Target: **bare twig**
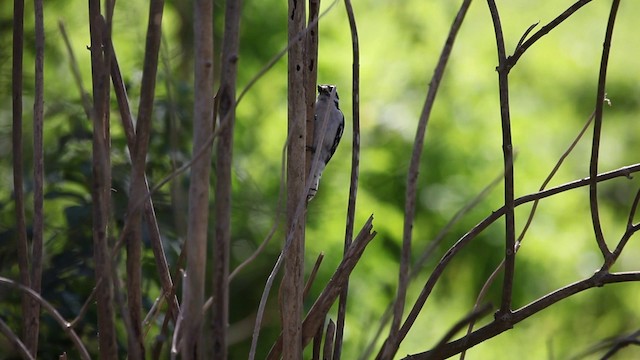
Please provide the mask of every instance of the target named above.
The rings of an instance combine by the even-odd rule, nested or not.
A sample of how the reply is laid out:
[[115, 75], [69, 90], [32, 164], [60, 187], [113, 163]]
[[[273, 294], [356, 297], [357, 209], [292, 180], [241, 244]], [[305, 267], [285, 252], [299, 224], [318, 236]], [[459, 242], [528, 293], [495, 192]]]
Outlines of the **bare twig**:
[[[33, 235], [31, 248], [31, 279], [30, 286], [36, 292], [40, 293], [43, 265], [44, 208], [44, 53], [45, 39], [43, 5], [43, 0], [34, 0], [35, 20], [35, 77], [33, 119], [33, 174], [34, 178], [33, 209]], [[26, 337], [25, 344], [33, 356], [37, 357], [39, 325], [40, 321], [40, 305], [36, 302], [31, 300], [29, 312], [25, 314], [24, 320]]]
[[0, 331], [9, 341], [13, 346], [13, 347], [20, 355], [24, 359], [31, 360], [35, 359], [31, 354], [25, 345], [16, 334], [14, 334], [10, 327], [0, 318]]
[[[168, 315], [174, 322], [178, 312], [179, 305], [175, 295], [171, 296], [173, 287], [173, 283], [161, 238], [153, 203], [151, 197], [147, 197], [144, 206], [144, 216], [146, 223], [160, 281], [163, 291], [163, 295], [168, 297], [169, 310]], [[110, 43], [112, 56], [111, 67], [111, 76], [118, 105], [120, 111], [120, 115], [129, 151], [133, 153], [135, 146], [135, 131], [127, 94], [123, 79], [119, 67], [118, 60], [112, 45]], [[144, 188], [145, 193], [149, 191], [149, 186], [146, 174], [143, 174]]]
[[0, 284], [3, 284], [19, 290], [39, 303], [45, 311], [47, 311], [69, 337], [78, 351], [81, 358], [85, 360], [90, 359], [90, 356], [81, 339], [69, 325], [69, 324], [58, 312], [55, 307], [30, 288], [17, 283], [12, 280], [2, 277], [0, 277]]
[[313, 340], [312, 349], [312, 360], [320, 360], [322, 343], [324, 326], [320, 326], [317, 330]]
[[632, 333], [605, 339], [586, 350], [570, 358], [572, 360], [584, 359], [604, 350], [608, 351], [599, 359], [609, 359], [614, 354], [623, 348], [630, 345], [640, 345], [640, 330], [637, 330]]
[[633, 221], [640, 201], [640, 188], [636, 193], [627, 221], [625, 233], [622, 236], [618, 244], [612, 254], [610, 264], [606, 260], [604, 265], [602, 266], [601, 271], [608, 271], [612, 264], [618, 259], [626, 244], [633, 234], [640, 230], [640, 224], [633, 225]]
[[[23, 181], [23, 134], [22, 130], [23, 124], [22, 96], [23, 86], [23, 73], [24, 13], [24, 0], [14, 0], [13, 29], [12, 98], [12, 145], [13, 177], [13, 192], [15, 201], [16, 237], [18, 265], [21, 283], [25, 286], [30, 287], [31, 283], [29, 272], [29, 246], [27, 237]], [[31, 298], [23, 293], [22, 300], [23, 323], [33, 316], [29, 315], [32, 311]], [[27, 339], [33, 336], [28, 333], [26, 323], [23, 327], [23, 338]]]
[[305, 286], [303, 292], [303, 299], [306, 299], [311, 288], [317, 275], [320, 266], [324, 258], [324, 253], [320, 253], [317, 258], [315, 263], [305, 284]]
[[516, 46], [516, 50], [520, 47], [525, 40], [528, 34], [538, 25], [539, 25], [539, 21], [535, 23], [529, 26], [529, 27], [524, 33]]
[[[370, 217], [361, 230], [347, 253], [326, 286], [309, 311], [302, 325], [302, 346], [306, 346], [309, 343], [324, 320], [326, 314], [341, 292], [351, 272], [359, 260], [366, 247], [376, 234], [372, 229], [373, 216]], [[281, 334], [268, 355], [266, 359], [279, 359], [282, 352], [283, 343]]]
[[442, 78], [457, 35], [472, 0], [465, 0], [461, 5], [451, 27], [432, 77], [419, 121], [417, 130], [408, 174], [405, 201], [405, 213], [403, 231], [403, 241], [400, 262], [399, 279], [396, 299], [394, 305], [393, 318], [388, 337], [378, 355], [376, 359], [391, 359], [399, 344], [398, 333], [403, 315], [409, 278], [409, 265], [411, 258], [412, 231], [415, 214], [415, 205], [417, 193], [417, 183], [420, 165], [420, 161], [424, 144], [424, 139], [431, 112], [437, 93]]
[[187, 269], [183, 287], [182, 318], [183, 335], [182, 339], [181, 352], [183, 359], [199, 359], [203, 355], [201, 347], [198, 343], [201, 336], [202, 320], [202, 308], [204, 300], [205, 272], [206, 268], [207, 238], [209, 206], [209, 194], [211, 162], [211, 145], [208, 141], [208, 136], [213, 133], [213, 107], [211, 103], [213, 96], [213, 73], [214, 69], [213, 48], [213, 4], [211, 0], [196, 0], [194, 4], [194, 21], [195, 69], [194, 86], [195, 90], [194, 109], [194, 128], [193, 145], [194, 159], [198, 149], [204, 149], [204, 155], [194, 162], [191, 171], [191, 181], [189, 191], [189, 203], [188, 230], [185, 245], [187, 249]]
[[434, 348], [433, 352], [437, 352], [439, 347], [443, 346], [445, 344], [459, 331], [466, 325], [479, 319], [486, 315], [490, 312], [492, 308], [491, 304], [486, 304], [482, 306], [476, 307], [466, 316], [451, 327], [443, 337]]
[[325, 340], [323, 350], [323, 360], [333, 360], [332, 354], [333, 354], [332, 348], [333, 350], [333, 345], [336, 328], [335, 323], [330, 319], [326, 329]]
[[637, 209], [638, 209], [638, 205], [640, 205], [640, 188], [637, 192], [630, 210], [630, 213], [628, 217], [627, 224], [627, 228], [634, 227], [633, 223]]
[[493, 22], [496, 39], [499, 66], [497, 68], [499, 80], [499, 88], [500, 106], [502, 130], [502, 142], [504, 165], [504, 192], [505, 214], [505, 273], [502, 292], [502, 299], [498, 316], [504, 320], [508, 320], [511, 310], [511, 305], [513, 282], [515, 267], [515, 227], [514, 192], [513, 148], [511, 137], [511, 127], [509, 103], [508, 74], [506, 62], [506, 54], [504, 41], [500, 19], [497, 7], [494, 0], [488, 0], [488, 4]]
[[[499, 184], [503, 178], [502, 173], [490, 183], [453, 215], [451, 219], [441, 229], [438, 233], [429, 243], [425, 250], [423, 250], [421, 256], [416, 262], [409, 275], [411, 282], [420, 274], [423, 273], [423, 268], [425, 264], [431, 257], [435, 251], [457, 223], [487, 196], [495, 186]], [[360, 354], [359, 359], [369, 359], [375, 345], [378, 341], [378, 339], [382, 333], [383, 329], [391, 318], [392, 312], [391, 312], [393, 304], [389, 304], [381, 318], [376, 333], [369, 342], [364, 352]]]
[[236, 98], [237, 67], [239, 54], [239, 34], [240, 18], [242, 2], [238, 0], [227, 0], [225, 10], [224, 33], [222, 48], [221, 73], [221, 84], [216, 99], [220, 117], [225, 123], [221, 125], [222, 129], [218, 143], [216, 158], [215, 219], [215, 237], [212, 256], [213, 264], [213, 308], [212, 337], [211, 342], [213, 358], [220, 359], [227, 359], [227, 332], [229, 312], [229, 256], [231, 237], [232, 157], [235, 118]]
[[155, 90], [161, 35], [161, 29], [164, 5], [164, 0], [151, 0], [149, 7], [146, 41], [137, 121], [135, 134], [136, 138], [135, 147], [131, 155], [132, 160], [131, 181], [127, 211], [126, 227], [123, 231], [127, 246], [127, 287], [129, 312], [133, 329], [133, 334], [129, 334], [129, 356], [145, 358], [145, 351], [142, 330], [142, 296], [141, 292], [142, 282], [141, 264], [142, 250], [142, 231], [141, 227], [142, 213], [140, 204], [146, 196], [145, 175], [145, 166], [149, 145]]
[[[544, 36], [567, 19], [574, 13], [592, 0], [578, 0], [561, 14], [545, 25], [536, 32], [528, 39], [517, 46], [512, 56], [509, 56], [506, 62], [504, 71], [509, 72], [512, 67], [516, 64], [521, 56], [534, 44]], [[523, 39], [526, 37], [527, 33], [521, 38]]]
[[96, 281], [96, 296], [98, 308], [98, 322], [100, 357], [106, 359], [117, 358], [117, 353], [111, 274], [111, 252], [108, 242], [108, 232], [111, 180], [110, 151], [109, 116], [109, 90], [108, 69], [104, 55], [104, 22], [100, 13], [100, 0], [89, 0], [89, 21], [91, 41], [92, 84], [93, 94], [93, 104], [92, 113], [93, 133], [92, 202], [93, 220], [92, 224]]
[[66, 47], [67, 53], [69, 57], [70, 66], [74, 80], [78, 89], [79, 89], [82, 102], [87, 118], [91, 118], [91, 100], [83, 85], [80, 70], [64, 25], [64, 23], [61, 19], [58, 23], [58, 26]]
[[560, 301], [585, 290], [597, 287], [601, 287], [607, 284], [626, 282], [635, 282], [640, 281], [640, 272], [612, 273], [597, 272], [591, 277], [574, 283], [550, 293], [519, 309], [512, 312], [512, 315], [507, 322], [502, 321], [497, 319], [489, 324], [475, 331], [468, 336], [446, 344], [440, 347], [437, 352], [433, 351], [429, 351], [413, 355], [406, 356], [406, 359], [420, 360], [447, 358], [461, 352], [463, 349], [467, 349], [510, 329], [516, 324]]
[[[352, 44], [352, 134], [352, 158], [349, 196], [346, 220], [344, 247], [344, 253], [346, 254], [351, 244], [353, 236], [357, 195], [358, 189], [360, 146], [359, 91], [360, 85], [359, 62], [359, 43], [356, 20], [352, 5], [350, 0], [345, 0], [345, 7], [349, 21]], [[341, 358], [343, 336], [345, 323], [348, 294], [348, 282], [344, 288], [339, 300], [335, 337], [335, 342], [333, 356], [333, 360], [340, 360]]]
[[597, 190], [597, 182], [593, 180], [598, 171], [598, 159], [600, 147], [600, 139], [601, 135], [603, 111], [605, 96], [606, 76], [608, 65], [608, 61], [613, 33], [613, 29], [619, 4], [619, 0], [614, 0], [612, 4], [604, 41], [598, 81], [594, 125], [594, 129], [589, 172], [592, 181], [589, 187], [589, 194], [592, 223], [596, 240], [605, 261], [605, 264], [610, 266], [614, 260], [605, 240], [600, 223]]
[[[579, 133], [569, 146], [561, 156], [549, 174], [543, 182], [538, 191], [543, 191], [555, 175], [567, 157], [573, 150], [586, 131], [593, 120], [595, 112], [590, 115], [590, 116]], [[501, 262], [487, 279], [481, 289], [477, 297], [474, 305], [474, 309], [477, 309], [484, 298], [488, 290], [504, 267], [504, 258]], [[526, 222], [515, 244], [515, 251], [518, 252], [525, 235], [529, 227], [532, 222], [540, 200], [535, 200], [533, 204]], [[475, 322], [471, 321], [468, 327], [467, 334], [471, 333]], [[465, 356], [464, 350], [461, 354], [461, 360], [463, 360]]]
[[[495, 211], [475, 226], [462, 237], [446, 252], [429, 277], [406, 319], [402, 326], [398, 335], [398, 342], [402, 341], [412, 326], [438, 280], [451, 260], [472, 240], [489, 226], [505, 214], [505, 207], [503, 206]], [[531, 194], [515, 199], [514, 204], [516, 207], [529, 202], [544, 198], [573, 189], [589, 185], [590, 179], [584, 178], [543, 191]], [[596, 178], [599, 182], [622, 176], [628, 177], [633, 173], [640, 171], [640, 164], [634, 164], [616, 170], [601, 174]]]

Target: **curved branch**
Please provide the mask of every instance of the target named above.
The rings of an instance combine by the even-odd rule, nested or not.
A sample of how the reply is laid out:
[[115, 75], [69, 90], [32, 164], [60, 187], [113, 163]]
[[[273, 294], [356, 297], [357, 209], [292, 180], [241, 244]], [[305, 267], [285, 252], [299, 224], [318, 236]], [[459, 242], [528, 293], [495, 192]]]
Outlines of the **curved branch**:
[[505, 214], [505, 254], [504, 277], [502, 293], [502, 299], [499, 313], [501, 317], [510, 317], [513, 282], [515, 267], [515, 227], [514, 194], [513, 149], [511, 135], [508, 80], [508, 71], [506, 61], [506, 52], [501, 23], [497, 7], [494, 0], [488, 0], [488, 4], [493, 22], [495, 33], [499, 64], [497, 68], [499, 79], [499, 91], [502, 132], [502, 141], [504, 168], [504, 192]]
[[[535, 33], [527, 40], [518, 45], [512, 55], [508, 57], [506, 64], [506, 70], [508, 73], [512, 67], [517, 63], [519, 59], [526, 51], [530, 47], [556, 27], [563, 22], [582, 7], [592, 1], [590, 0], [580, 0], [577, 1], [561, 14], [558, 16]], [[523, 39], [525, 38], [529, 30], [523, 35]]]
[[615, 283], [640, 281], [640, 272], [613, 273], [611, 274], [598, 272], [591, 277], [574, 283], [546, 295], [535, 301], [513, 312], [511, 317], [508, 322], [497, 320], [475, 331], [468, 336], [446, 344], [434, 350], [407, 356], [406, 359], [420, 360], [435, 359], [441, 359], [449, 357], [459, 353], [464, 350], [474, 346], [511, 328], [516, 324], [554, 304], [571, 296], [588, 289]]
[[[351, 244], [353, 236], [359, 172], [360, 148], [359, 90], [360, 86], [359, 61], [360, 55], [358, 34], [354, 11], [350, 0], [345, 0], [345, 5], [350, 27], [352, 43], [352, 108], [352, 159], [350, 183], [349, 197], [347, 211], [345, 235], [344, 248], [344, 254], [346, 254]], [[335, 343], [333, 353], [333, 360], [340, 360], [341, 358], [343, 336], [346, 314], [346, 310], [348, 291], [348, 281], [340, 295], [335, 335]]]
[[[455, 255], [459, 252], [472, 240], [489, 226], [505, 214], [505, 207], [503, 206], [484, 219], [474, 227], [455, 243], [444, 255], [431, 274], [423, 288], [407, 318], [400, 329], [398, 336], [398, 344], [402, 341], [412, 326], [434, 287], [448, 264]], [[584, 179], [578, 180], [543, 191], [531, 194], [515, 199], [514, 204], [516, 207], [529, 202], [545, 198], [566, 191], [588, 185], [590, 181], [589, 177]], [[599, 182], [609, 180], [618, 177], [629, 177], [631, 173], [640, 171], [640, 164], [635, 164], [630, 166], [625, 167], [599, 175], [596, 180]]]
[[17, 289], [29, 296], [36, 301], [47, 311], [48, 311], [55, 321], [60, 325], [62, 329], [70, 338], [76, 347], [82, 359], [89, 359], [91, 358], [82, 341], [70, 325], [55, 308], [55, 307], [43, 298], [37, 293], [31, 289], [13, 281], [13, 280], [4, 277], [0, 277], [0, 283]]
[[399, 344], [398, 333], [402, 319], [406, 297], [406, 293], [409, 281], [409, 265], [411, 257], [412, 230], [415, 217], [416, 206], [417, 184], [424, 141], [426, 131], [439, 86], [442, 79], [456, 38], [472, 0], [464, 0], [450, 28], [447, 38], [440, 55], [431, 80], [423, 108], [418, 123], [410, 165], [408, 173], [405, 200], [403, 236], [397, 293], [393, 309], [393, 318], [388, 336], [376, 359], [390, 359], [397, 350]]
[[[612, 4], [604, 41], [598, 82], [594, 123], [594, 128], [589, 171], [590, 177], [594, 178], [598, 170], [598, 162], [602, 124], [603, 111], [605, 96], [606, 76], [608, 65], [608, 61], [613, 33], [613, 29], [619, 4], [619, 0], [614, 0]], [[609, 266], [613, 264], [614, 259], [606, 243], [602, 230], [599, 215], [597, 192], [597, 181], [591, 181], [589, 188], [589, 194], [591, 215], [595, 238], [605, 261], [605, 266]]]

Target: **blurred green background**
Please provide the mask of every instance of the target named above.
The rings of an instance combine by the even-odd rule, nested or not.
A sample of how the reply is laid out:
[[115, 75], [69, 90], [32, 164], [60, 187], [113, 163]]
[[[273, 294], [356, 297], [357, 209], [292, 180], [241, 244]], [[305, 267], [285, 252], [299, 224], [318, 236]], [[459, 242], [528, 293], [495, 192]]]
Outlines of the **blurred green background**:
[[[434, 67], [460, 1], [398, 1], [354, 0], [361, 47], [361, 144], [360, 184], [356, 215], [356, 232], [371, 213], [375, 215], [374, 228], [378, 233], [351, 277], [343, 359], [355, 359], [365, 353], [396, 290], [399, 253], [401, 245], [406, 176], [418, 119]], [[42, 294], [68, 319], [73, 318], [93, 288], [91, 223], [91, 127], [82, 108], [80, 93], [71, 76], [70, 63], [57, 22], [64, 22], [81, 70], [85, 89], [91, 90], [87, 10], [85, 2], [45, 1], [45, 269]], [[502, 172], [502, 159], [495, 44], [492, 23], [485, 1], [473, 2], [455, 44], [427, 131], [421, 167], [413, 248], [415, 260], [452, 216]], [[535, 192], [594, 109], [600, 55], [611, 1], [593, 1], [529, 49], [511, 72], [510, 95], [515, 164], [516, 197]], [[257, 82], [238, 106], [234, 154], [234, 171], [232, 269], [256, 249], [273, 224], [279, 188], [282, 146], [286, 137], [286, 61], [284, 57]], [[640, 327], [637, 307], [640, 288], [635, 282], [592, 289], [569, 298], [518, 324], [514, 329], [469, 350], [468, 359], [564, 359], [578, 354], [605, 338], [631, 332]], [[310, 306], [341, 259], [343, 244], [351, 158], [351, 39], [343, 2], [339, 2], [321, 19], [318, 82], [337, 84], [347, 123], [342, 143], [323, 176], [321, 188], [308, 209], [307, 264], [309, 270], [320, 251], [326, 257], [306, 305]], [[591, 275], [602, 264], [592, 231], [586, 187], [543, 200], [517, 259], [513, 307], [518, 308], [558, 288]], [[163, 22], [163, 38], [147, 174], [152, 185], [191, 158], [192, 68], [192, 4], [167, 0]], [[429, 349], [470, 310], [483, 283], [502, 258], [504, 242], [503, 221], [497, 221], [453, 260], [399, 351], [399, 357]], [[606, 92], [613, 105], [605, 108], [600, 165], [601, 172], [639, 162], [640, 98], [637, 29], [638, 2], [622, 2], [615, 29]], [[11, 2], [0, 2], [0, 242], [0, 275], [18, 280], [13, 214], [11, 148]], [[238, 89], [241, 90], [286, 43], [286, 1], [243, 1]], [[268, 273], [281, 246], [282, 226], [265, 252], [230, 284], [230, 359], [246, 358], [257, 305]], [[148, 4], [142, 1], [119, 1], [116, 6], [113, 28], [114, 45], [128, 89], [131, 106], [136, 114], [141, 77]], [[185, 233], [188, 173], [166, 185], [153, 197], [169, 262], [175, 265]], [[508, 53], [512, 53], [525, 29], [538, 21], [542, 27], [570, 5], [572, 1], [515, 1], [498, 1]], [[612, 248], [622, 234], [639, 180], [622, 178], [600, 185], [601, 217], [606, 238]], [[113, 236], [119, 235], [126, 206], [129, 176], [128, 154], [115, 102], [112, 98]], [[32, 200], [31, 127], [34, 74], [33, 4], [26, 3], [24, 80], [25, 188], [27, 202]], [[409, 289], [408, 303], [410, 307], [434, 265], [452, 243], [502, 204], [501, 183], [451, 230]], [[556, 176], [550, 186], [589, 176], [590, 129]], [[40, 356], [48, 359], [71, 349], [71, 343], [46, 313], [41, 327]], [[272, 291], [257, 358], [263, 358], [279, 331], [276, 292]], [[20, 316], [19, 294], [2, 287], [0, 291], [0, 315], [17, 333]], [[151, 251], [147, 245], [144, 258], [145, 305], [148, 309], [160, 292]], [[640, 245], [632, 239], [613, 270], [638, 270]], [[93, 353], [97, 352], [95, 309], [91, 309], [78, 329]], [[220, 47], [224, 6], [216, 2], [216, 47]], [[517, 208], [516, 227], [522, 229], [531, 205]], [[5, 338], [0, 338], [0, 358], [14, 357]], [[146, 339], [150, 345], [158, 333], [161, 317], [153, 322]], [[489, 300], [498, 305], [501, 280], [490, 289]], [[640, 357], [640, 350], [629, 348], [619, 358]], [[126, 342], [126, 333], [122, 324], [118, 330], [123, 349]], [[31, 201], [26, 209], [29, 224], [31, 217]]]

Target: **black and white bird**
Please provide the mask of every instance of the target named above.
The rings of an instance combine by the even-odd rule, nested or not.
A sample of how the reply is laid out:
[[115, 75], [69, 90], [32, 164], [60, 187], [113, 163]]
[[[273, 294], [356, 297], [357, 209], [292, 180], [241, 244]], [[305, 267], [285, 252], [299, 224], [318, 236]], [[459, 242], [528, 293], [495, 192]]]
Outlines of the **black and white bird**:
[[344, 127], [344, 116], [339, 107], [339, 98], [335, 85], [318, 85], [318, 95], [315, 105], [314, 128], [314, 135], [312, 151], [314, 153], [313, 160], [316, 156], [315, 151], [320, 151], [318, 158], [317, 164], [312, 163], [311, 169], [312, 173], [312, 181], [307, 198], [308, 202], [314, 197], [318, 190], [320, 178], [327, 164], [335, 152], [343, 133]]

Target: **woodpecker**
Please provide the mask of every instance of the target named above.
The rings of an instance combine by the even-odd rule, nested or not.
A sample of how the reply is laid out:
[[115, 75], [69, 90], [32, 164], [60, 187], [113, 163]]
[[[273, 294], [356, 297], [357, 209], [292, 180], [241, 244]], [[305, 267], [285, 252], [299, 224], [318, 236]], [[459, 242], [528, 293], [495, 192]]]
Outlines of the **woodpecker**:
[[321, 176], [327, 164], [335, 152], [343, 134], [344, 126], [344, 116], [339, 107], [339, 98], [335, 85], [318, 85], [318, 94], [315, 106], [313, 148], [310, 148], [316, 159], [315, 152], [319, 151], [318, 163], [311, 166], [312, 174], [312, 181], [306, 201], [310, 201], [315, 195], [318, 189]]

